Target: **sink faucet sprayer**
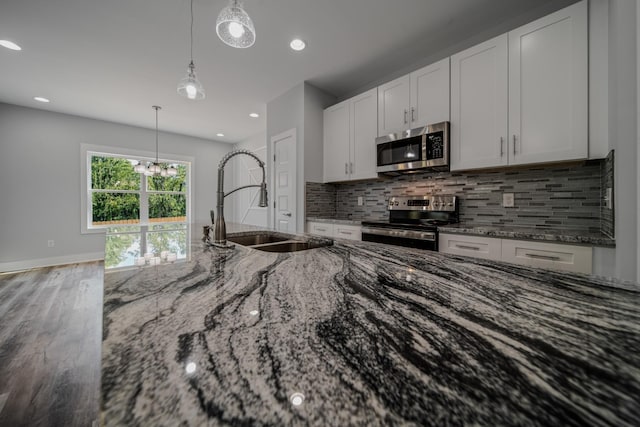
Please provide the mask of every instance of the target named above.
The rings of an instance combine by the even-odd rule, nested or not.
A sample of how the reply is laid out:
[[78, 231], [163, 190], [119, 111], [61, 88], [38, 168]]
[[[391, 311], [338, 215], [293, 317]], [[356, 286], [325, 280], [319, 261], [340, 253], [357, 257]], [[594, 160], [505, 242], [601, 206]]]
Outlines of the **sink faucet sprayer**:
[[[267, 198], [266, 179], [265, 166], [264, 162], [257, 157], [254, 153], [248, 150], [240, 149], [227, 153], [221, 160], [218, 167], [217, 209], [217, 218], [215, 218], [214, 233], [214, 239], [212, 244], [217, 247], [222, 247], [227, 248], [232, 247], [227, 244], [226, 235], [226, 226], [224, 218], [224, 198], [237, 191], [245, 188], [256, 187], [260, 188], [259, 207], [267, 207]], [[262, 183], [242, 186], [235, 189], [225, 194], [224, 191], [224, 168], [227, 162], [233, 157], [240, 154], [244, 154], [254, 158], [258, 163], [262, 170]], [[211, 212], [212, 216], [213, 221], [213, 212]]]

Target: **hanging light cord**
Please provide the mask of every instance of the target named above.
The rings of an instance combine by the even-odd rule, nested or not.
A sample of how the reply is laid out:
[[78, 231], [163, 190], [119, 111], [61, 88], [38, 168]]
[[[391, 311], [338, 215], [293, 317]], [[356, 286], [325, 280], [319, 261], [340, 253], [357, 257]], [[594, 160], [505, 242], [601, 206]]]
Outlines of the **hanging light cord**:
[[159, 164], [158, 143], [158, 110], [161, 108], [157, 106], [152, 107], [155, 109], [156, 115], [156, 164]]
[[191, 5], [190, 9], [191, 15], [190, 37], [190, 47], [191, 51], [189, 52], [191, 53], [190, 57], [192, 64], [193, 62], [193, 25], [194, 21], [193, 12], [193, 0], [191, 0], [190, 5]]

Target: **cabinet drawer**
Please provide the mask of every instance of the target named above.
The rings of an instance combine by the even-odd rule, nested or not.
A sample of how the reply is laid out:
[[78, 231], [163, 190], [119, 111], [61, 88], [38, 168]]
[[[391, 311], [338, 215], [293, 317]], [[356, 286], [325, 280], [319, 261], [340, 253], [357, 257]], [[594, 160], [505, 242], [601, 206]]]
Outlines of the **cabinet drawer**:
[[361, 227], [357, 226], [353, 226], [336, 224], [334, 226], [334, 237], [339, 238], [353, 240], [361, 240]]
[[493, 260], [501, 260], [501, 239], [490, 238], [455, 234], [439, 234], [439, 251], [445, 253], [468, 256]]
[[530, 266], [590, 274], [592, 271], [592, 247], [586, 247], [537, 242], [512, 240], [502, 239], [502, 261], [509, 262]]
[[329, 223], [323, 223], [307, 222], [307, 231], [308, 233], [322, 236], [327, 237], [333, 237], [334, 231], [334, 225]]

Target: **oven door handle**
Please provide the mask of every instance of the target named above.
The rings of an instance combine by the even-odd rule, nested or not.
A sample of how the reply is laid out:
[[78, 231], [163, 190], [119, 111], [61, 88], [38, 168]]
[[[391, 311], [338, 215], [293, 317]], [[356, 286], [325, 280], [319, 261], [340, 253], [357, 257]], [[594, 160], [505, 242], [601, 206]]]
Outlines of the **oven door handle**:
[[405, 230], [382, 228], [363, 226], [362, 231], [363, 234], [369, 234], [389, 237], [404, 238], [417, 240], [432, 241], [436, 241], [436, 232], [430, 232], [411, 230]]

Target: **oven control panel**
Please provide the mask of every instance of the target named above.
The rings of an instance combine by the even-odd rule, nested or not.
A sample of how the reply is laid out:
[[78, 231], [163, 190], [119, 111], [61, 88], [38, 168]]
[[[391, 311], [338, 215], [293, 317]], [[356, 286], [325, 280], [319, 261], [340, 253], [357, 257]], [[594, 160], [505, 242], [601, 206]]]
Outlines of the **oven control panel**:
[[422, 211], [436, 211], [455, 212], [457, 208], [457, 197], [449, 195], [439, 195], [437, 196], [398, 196], [392, 197], [388, 200], [387, 209], [390, 210], [402, 210], [409, 211], [413, 210]]

